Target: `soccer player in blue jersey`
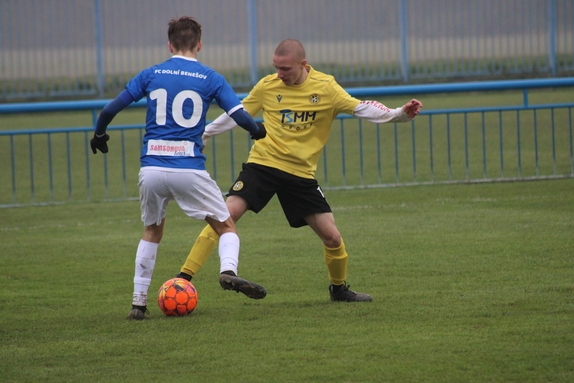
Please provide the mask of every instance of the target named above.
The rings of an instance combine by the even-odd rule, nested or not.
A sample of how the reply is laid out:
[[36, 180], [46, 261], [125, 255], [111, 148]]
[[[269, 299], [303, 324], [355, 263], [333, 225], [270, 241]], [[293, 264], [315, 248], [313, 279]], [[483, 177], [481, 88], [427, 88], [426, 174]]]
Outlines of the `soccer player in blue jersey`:
[[144, 319], [147, 312], [147, 295], [156, 261], [157, 249], [162, 238], [168, 202], [175, 199], [183, 211], [190, 217], [206, 221], [219, 236], [220, 274], [219, 278], [220, 284], [224, 289], [241, 292], [250, 298], [259, 299], [266, 297], [266, 290], [261, 286], [237, 276], [238, 258], [240, 243], [234, 223], [227, 208], [220, 189], [205, 169], [205, 157], [201, 151], [207, 111], [213, 99], [240, 126], [250, 132], [252, 138], [256, 140], [266, 137], [265, 126], [256, 123], [245, 110], [232, 88], [221, 75], [197, 61], [197, 56], [202, 47], [201, 36], [201, 26], [194, 18], [185, 16], [170, 20], [168, 30], [168, 46], [173, 57], [163, 63], [144, 70], [134, 77], [120, 94], [103, 109], [97, 121], [94, 135], [90, 143], [94, 155], [99, 149], [103, 154], [108, 152], [106, 128], [116, 115], [130, 104], [146, 97], [147, 101], [146, 127], [141, 154], [141, 166], [139, 177], [141, 216], [145, 229], [136, 252], [133, 303], [128, 319]]

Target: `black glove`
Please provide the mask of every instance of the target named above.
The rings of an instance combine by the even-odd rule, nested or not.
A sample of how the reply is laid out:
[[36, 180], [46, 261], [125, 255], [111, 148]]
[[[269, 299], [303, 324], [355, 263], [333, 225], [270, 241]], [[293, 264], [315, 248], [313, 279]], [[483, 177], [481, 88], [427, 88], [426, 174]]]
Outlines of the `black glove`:
[[107, 142], [110, 138], [108, 134], [104, 134], [103, 136], [99, 137], [97, 137], [94, 133], [94, 137], [91, 139], [90, 144], [92, 150], [94, 154], [97, 154], [97, 149], [98, 149], [103, 153], [107, 153], [108, 149]]
[[264, 125], [260, 122], [256, 122], [256, 123], [259, 128], [259, 129], [258, 133], [251, 133], [251, 139], [258, 140], [266, 137], [267, 133]]

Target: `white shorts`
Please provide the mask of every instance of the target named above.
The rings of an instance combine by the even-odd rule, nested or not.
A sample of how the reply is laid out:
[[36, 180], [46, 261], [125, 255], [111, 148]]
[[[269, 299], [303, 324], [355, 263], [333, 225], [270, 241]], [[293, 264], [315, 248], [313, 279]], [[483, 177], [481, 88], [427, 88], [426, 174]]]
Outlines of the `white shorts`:
[[230, 216], [220, 189], [207, 171], [201, 170], [165, 168], [157, 167], [142, 167], [139, 173], [139, 182], [141, 217], [145, 227], [154, 224], [159, 225], [165, 217], [168, 203], [175, 199], [182, 210], [190, 217], [202, 220], [209, 217], [221, 222], [227, 220]]

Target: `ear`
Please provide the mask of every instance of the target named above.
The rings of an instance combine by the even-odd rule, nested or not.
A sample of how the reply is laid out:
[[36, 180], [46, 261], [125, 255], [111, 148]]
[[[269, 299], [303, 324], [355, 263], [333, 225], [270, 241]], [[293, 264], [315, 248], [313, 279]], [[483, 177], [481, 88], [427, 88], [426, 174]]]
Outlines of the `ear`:
[[199, 52], [202, 48], [202, 41], [199, 41], [197, 45], [197, 50], [195, 51]]
[[168, 46], [170, 53], [174, 54], [174, 50], [172, 45], [171, 42], [168, 41]]

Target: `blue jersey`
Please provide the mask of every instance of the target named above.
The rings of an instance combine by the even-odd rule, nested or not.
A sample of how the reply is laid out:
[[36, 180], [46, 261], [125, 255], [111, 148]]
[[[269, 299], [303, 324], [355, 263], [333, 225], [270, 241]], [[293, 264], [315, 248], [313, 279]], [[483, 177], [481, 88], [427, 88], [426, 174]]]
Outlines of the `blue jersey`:
[[206, 114], [211, 102], [215, 99], [220, 107], [229, 114], [242, 106], [233, 89], [220, 74], [192, 59], [174, 55], [172, 58], [160, 64], [142, 71], [127, 84], [126, 89], [136, 102], [145, 96], [147, 100], [146, 131], [141, 154], [141, 166], [154, 166], [176, 168], [205, 170], [205, 156], [201, 153], [202, 137], [206, 123]]

